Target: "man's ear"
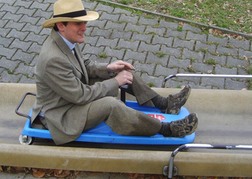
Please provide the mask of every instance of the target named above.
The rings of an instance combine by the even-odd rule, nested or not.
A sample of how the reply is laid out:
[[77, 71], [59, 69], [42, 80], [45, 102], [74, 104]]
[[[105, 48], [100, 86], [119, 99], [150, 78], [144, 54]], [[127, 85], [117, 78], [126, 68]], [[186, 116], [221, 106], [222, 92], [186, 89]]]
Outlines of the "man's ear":
[[56, 23], [56, 25], [59, 31], [65, 30], [64, 29], [65, 26], [64, 23], [60, 22]]

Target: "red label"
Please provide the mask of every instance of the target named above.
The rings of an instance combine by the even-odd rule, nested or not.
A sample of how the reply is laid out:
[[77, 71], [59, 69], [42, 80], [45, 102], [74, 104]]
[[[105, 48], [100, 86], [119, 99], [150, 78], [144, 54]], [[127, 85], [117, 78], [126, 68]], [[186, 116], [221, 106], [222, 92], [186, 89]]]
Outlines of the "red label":
[[165, 117], [161, 114], [148, 114], [148, 116], [155, 118], [161, 121], [165, 119]]

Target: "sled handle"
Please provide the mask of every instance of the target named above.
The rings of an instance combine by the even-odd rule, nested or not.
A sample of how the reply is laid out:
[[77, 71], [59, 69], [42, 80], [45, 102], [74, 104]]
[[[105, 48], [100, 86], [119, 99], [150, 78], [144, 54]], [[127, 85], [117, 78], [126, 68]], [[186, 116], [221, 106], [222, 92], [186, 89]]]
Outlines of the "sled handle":
[[170, 179], [173, 177], [173, 172], [176, 171], [176, 168], [174, 168], [174, 160], [176, 155], [181, 151], [191, 148], [208, 149], [226, 149], [243, 150], [252, 150], [252, 145], [220, 145], [202, 144], [185, 144], [180, 146], [172, 152], [170, 157], [168, 166], [164, 166], [163, 170], [163, 174], [169, 178]]
[[200, 77], [215, 78], [252, 78], [252, 75], [236, 75], [220, 74], [191, 74], [177, 73], [179, 74], [175, 74], [167, 76], [163, 81], [162, 86], [162, 88], [164, 88], [166, 83], [169, 79], [171, 79], [175, 77]]
[[24, 94], [19, 103], [17, 106], [16, 110], [15, 108], [15, 113], [20, 116], [25, 117], [31, 119], [31, 117], [30, 116], [19, 111], [20, 107], [21, 107], [25, 100], [28, 95], [35, 96], [37, 95], [34, 93], [28, 92]]

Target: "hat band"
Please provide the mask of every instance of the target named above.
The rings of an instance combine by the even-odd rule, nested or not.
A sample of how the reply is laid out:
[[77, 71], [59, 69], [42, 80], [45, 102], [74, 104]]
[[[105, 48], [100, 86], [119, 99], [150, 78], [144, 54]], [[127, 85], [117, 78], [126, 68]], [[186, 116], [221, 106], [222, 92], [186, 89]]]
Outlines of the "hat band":
[[58, 17], [67, 17], [74, 18], [75, 17], [86, 16], [87, 14], [86, 10], [80, 10], [82, 11], [78, 11], [62, 14], [52, 16], [55, 18]]

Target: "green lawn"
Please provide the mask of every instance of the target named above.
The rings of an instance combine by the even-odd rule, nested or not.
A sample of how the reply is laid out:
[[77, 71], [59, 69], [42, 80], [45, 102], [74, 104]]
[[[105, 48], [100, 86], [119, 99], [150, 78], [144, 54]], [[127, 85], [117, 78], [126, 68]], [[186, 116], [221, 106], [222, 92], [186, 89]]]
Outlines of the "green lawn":
[[112, 1], [144, 9], [173, 16], [190, 20], [197, 22], [206, 24], [213, 25], [231, 30], [245, 33], [252, 34], [252, 0], [112, 0]]

